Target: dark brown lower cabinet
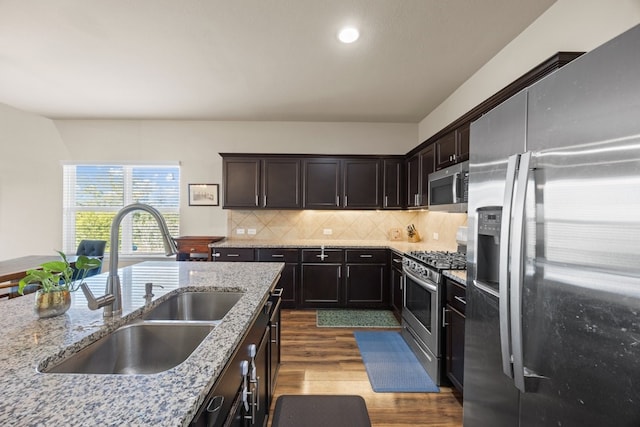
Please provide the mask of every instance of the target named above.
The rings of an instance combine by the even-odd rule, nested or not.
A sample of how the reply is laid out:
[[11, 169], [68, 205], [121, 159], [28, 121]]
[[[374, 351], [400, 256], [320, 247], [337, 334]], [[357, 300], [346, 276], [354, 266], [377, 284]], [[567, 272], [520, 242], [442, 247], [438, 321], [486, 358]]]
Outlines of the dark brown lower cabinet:
[[341, 297], [342, 291], [342, 264], [307, 264], [303, 263], [301, 267], [302, 299], [302, 306], [306, 308], [338, 308], [344, 304]]
[[365, 308], [383, 307], [388, 305], [388, 291], [386, 285], [387, 266], [383, 264], [346, 264], [347, 273], [346, 278], [346, 303], [349, 307], [356, 308], [360, 307]]
[[451, 280], [446, 279], [447, 302], [445, 308], [445, 325], [446, 331], [445, 336], [446, 346], [445, 369], [447, 377], [458, 391], [463, 392], [464, 376], [464, 349], [465, 327], [465, 309], [466, 301], [465, 297], [466, 291], [465, 287]]
[[391, 304], [394, 314], [398, 320], [401, 320], [401, 314], [403, 302], [403, 280], [402, 259], [401, 255], [393, 251], [389, 251], [390, 275]]
[[285, 262], [277, 288], [282, 288], [281, 304], [282, 308], [296, 308], [299, 303], [299, 288], [300, 284], [299, 279], [299, 252], [297, 248], [257, 248], [257, 261], [262, 262]]

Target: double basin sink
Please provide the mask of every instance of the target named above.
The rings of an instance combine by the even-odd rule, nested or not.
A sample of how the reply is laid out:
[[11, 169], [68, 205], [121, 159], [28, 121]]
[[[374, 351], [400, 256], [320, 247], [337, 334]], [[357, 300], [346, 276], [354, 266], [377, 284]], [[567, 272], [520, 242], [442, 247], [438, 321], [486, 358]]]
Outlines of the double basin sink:
[[211, 292], [185, 292], [174, 295], [143, 315], [139, 321], [123, 326], [53, 366], [42, 370], [47, 373], [118, 374], [153, 374], [168, 370], [184, 362], [243, 295], [243, 293], [213, 291]]

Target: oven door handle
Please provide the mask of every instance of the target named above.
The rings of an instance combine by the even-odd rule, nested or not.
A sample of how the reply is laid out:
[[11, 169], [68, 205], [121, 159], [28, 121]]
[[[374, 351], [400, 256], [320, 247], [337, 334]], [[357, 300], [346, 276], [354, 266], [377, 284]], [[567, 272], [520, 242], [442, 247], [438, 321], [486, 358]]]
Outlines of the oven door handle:
[[[405, 269], [404, 272], [405, 274], [420, 286], [431, 292], [437, 292], [437, 289], [438, 290], [436, 285], [426, 281], [424, 279], [417, 276], [408, 270]], [[406, 283], [405, 285], [405, 290], [406, 288]]]

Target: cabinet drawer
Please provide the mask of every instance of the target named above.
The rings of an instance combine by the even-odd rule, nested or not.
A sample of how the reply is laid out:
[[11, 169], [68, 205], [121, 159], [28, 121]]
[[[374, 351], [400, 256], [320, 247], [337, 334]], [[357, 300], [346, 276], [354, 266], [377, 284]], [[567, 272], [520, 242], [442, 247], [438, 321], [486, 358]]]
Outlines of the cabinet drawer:
[[339, 249], [325, 249], [323, 254], [322, 250], [309, 249], [302, 249], [302, 262], [307, 263], [343, 263], [343, 250]]
[[297, 263], [299, 259], [298, 249], [275, 248], [266, 249], [261, 248], [257, 250], [257, 260], [263, 262], [270, 262], [268, 261], [278, 262]]
[[466, 289], [464, 286], [457, 283], [449, 279], [446, 279], [446, 299], [448, 304], [457, 310], [464, 315], [466, 307]]
[[209, 248], [208, 246], [209, 242], [205, 242], [194, 240], [192, 241], [188, 240], [186, 241], [177, 241], [178, 252], [185, 253], [205, 253], [205, 254], [209, 252]]
[[346, 252], [346, 263], [368, 263], [385, 264], [387, 261], [387, 250], [381, 249], [347, 249]]
[[255, 261], [254, 248], [212, 248], [212, 257], [214, 261]]

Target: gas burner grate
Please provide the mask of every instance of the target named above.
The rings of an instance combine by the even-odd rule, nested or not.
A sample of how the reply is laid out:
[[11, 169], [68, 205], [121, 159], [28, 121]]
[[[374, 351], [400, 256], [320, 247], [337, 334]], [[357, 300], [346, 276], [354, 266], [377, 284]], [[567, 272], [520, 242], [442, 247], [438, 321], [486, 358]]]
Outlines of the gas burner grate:
[[440, 270], [449, 269], [462, 270], [466, 269], [466, 254], [459, 252], [437, 251], [413, 251], [408, 253], [409, 255], [419, 261], [429, 266]]

